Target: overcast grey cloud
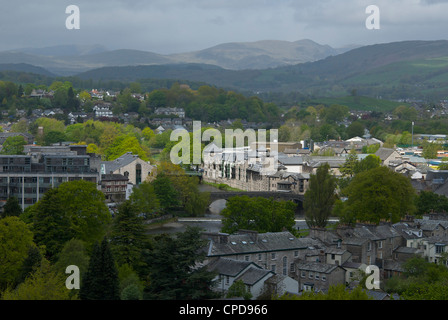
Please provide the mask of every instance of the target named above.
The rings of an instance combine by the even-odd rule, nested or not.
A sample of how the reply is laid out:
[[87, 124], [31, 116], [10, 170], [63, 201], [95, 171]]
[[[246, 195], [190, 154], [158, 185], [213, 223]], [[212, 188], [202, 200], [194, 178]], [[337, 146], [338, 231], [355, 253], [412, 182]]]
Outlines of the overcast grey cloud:
[[[319, 1], [289, 0], [154, 0], [147, 1], [101, 0], [94, 1], [78, 0], [45, 0], [37, 1], [25, 0], [9, 1], [1, 0], [0, 21], [0, 50], [7, 50], [25, 47], [42, 47], [63, 44], [101, 44], [111, 49], [124, 48], [145, 50], [164, 54], [198, 50], [222, 43], [265, 40], [283, 40], [294, 41], [304, 39], [311, 39], [319, 43], [339, 47], [351, 44], [369, 44], [408, 40], [426, 40], [445, 39], [448, 26], [446, 15], [448, 11], [448, 1], [436, 0], [376, 0], [372, 1], [356, 0], [323, 0]], [[366, 7], [373, 4], [380, 8], [380, 30], [369, 30], [365, 29]], [[64, 22], [68, 16], [65, 12], [67, 5], [77, 5], [80, 10], [80, 30], [67, 30]]]

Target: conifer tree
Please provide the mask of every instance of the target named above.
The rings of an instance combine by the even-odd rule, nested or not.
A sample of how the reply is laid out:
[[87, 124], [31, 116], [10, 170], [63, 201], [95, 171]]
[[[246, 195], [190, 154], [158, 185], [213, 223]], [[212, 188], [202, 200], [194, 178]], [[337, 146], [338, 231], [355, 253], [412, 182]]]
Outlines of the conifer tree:
[[310, 178], [309, 189], [305, 192], [304, 206], [306, 223], [311, 227], [315, 227], [324, 228], [332, 211], [333, 205], [336, 199], [335, 194], [336, 180], [329, 172], [330, 168], [327, 162], [318, 168], [316, 174], [311, 174]]
[[116, 267], [114, 259], [110, 250], [108, 241], [105, 237], [100, 244], [96, 243], [95, 244], [91, 255], [88, 269], [82, 281], [80, 291], [80, 298], [83, 300], [120, 300], [119, 284], [118, 271]]

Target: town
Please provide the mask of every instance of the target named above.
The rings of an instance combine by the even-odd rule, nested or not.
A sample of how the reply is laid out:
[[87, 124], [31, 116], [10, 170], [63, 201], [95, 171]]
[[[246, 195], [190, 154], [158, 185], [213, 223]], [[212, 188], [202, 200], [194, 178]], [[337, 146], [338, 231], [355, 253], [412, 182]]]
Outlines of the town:
[[[33, 284], [29, 276], [53, 277], [49, 264], [60, 268], [80, 263], [84, 278], [91, 278], [89, 263], [107, 263], [93, 259], [99, 250], [110, 250], [101, 240], [107, 235], [118, 269], [106, 282], [115, 277], [120, 288], [111, 293], [113, 299], [201, 299], [237, 297], [243, 299], [300, 299], [312, 294], [328, 294], [341, 287], [349, 294], [363, 288], [366, 300], [415, 299], [415, 292], [405, 286], [407, 279], [418, 279], [431, 265], [447, 268], [448, 224], [447, 210], [448, 184], [448, 137], [442, 133], [423, 133], [422, 128], [408, 132], [382, 134], [372, 126], [367, 129], [370, 120], [384, 123], [409, 123], [409, 114], [428, 123], [446, 115], [443, 101], [431, 116], [417, 101], [380, 116], [371, 112], [350, 111], [342, 106], [309, 106], [297, 117], [271, 110], [278, 118], [218, 120], [204, 122], [204, 129], [263, 129], [278, 125], [279, 141], [256, 141], [237, 148], [214, 141], [201, 145], [201, 164], [172, 163], [169, 155], [176, 141], [170, 140], [170, 133], [179, 128], [192, 134], [194, 119], [187, 116], [195, 110], [167, 104], [165, 98], [170, 94], [200, 96], [216, 89], [202, 87], [196, 91], [187, 85], [177, 85], [168, 91], [156, 90], [148, 94], [102, 90], [76, 90], [66, 83], [53, 83], [53, 90], [16, 88], [23, 97], [8, 97], [16, 103], [26, 101], [29, 110], [2, 111], [0, 191], [3, 237], [21, 237], [21, 247], [9, 248], [20, 252], [13, 264], [0, 266], [5, 276], [0, 283], [4, 299], [20, 297], [20, 292]], [[148, 235], [147, 227], [158, 221], [177, 221], [178, 217], [208, 217], [213, 202], [225, 198], [227, 205], [220, 215], [223, 227], [220, 231], [190, 229], [177, 237]], [[311, 194], [327, 183], [331, 184], [329, 209], [322, 218], [309, 206], [319, 206]], [[79, 295], [80, 299], [102, 299], [83, 281]], [[74, 102], [72, 108], [53, 108], [57, 96], [56, 92], [67, 92], [64, 103]], [[179, 293], [163, 284], [176, 274], [183, 278]], [[374, 265], [380, 272], [373, 274], [380, 286], [371, 289], [368, 271]], [[188, 288], [189, 276], [198, 277], [201, 289]], [[296, 218], [304, 218], [308, 225], [298, 230], [293, 226]], [[72, 298], [78, 294], [65, 288], [58, 298]], [[267, 227], [260, 225], [265, 218], [262, 214], [279, 222]], [[380, 184], [378, 191], [369, 191], [368, 178]], [[410, 262], [420, 264], [421, 274], [412, 273]], [[216, 192], [199, 192], [199, 185], [206, 185]], [[179, 255], [168, 263], [164, 260], [178, 250]], [[318, 133], [311, 131], [313, 123], [322, 130]], [[180, 259], [182, 249], [192, 253]], [[14, 223], [21, 231], [7, 230]], [[85, 257], [82, 263], [73, 251]], [[240, 96], [243, 105], [249, 98]], [[337, 223], [329, 223], [329, 218], [336, 218]], [[374, 131], [386, 139], [373, 136]], [[61, 217], [58, 210], [65, 212], [66, 217]], [[439, 269], [441, 280], [446, 275]]]

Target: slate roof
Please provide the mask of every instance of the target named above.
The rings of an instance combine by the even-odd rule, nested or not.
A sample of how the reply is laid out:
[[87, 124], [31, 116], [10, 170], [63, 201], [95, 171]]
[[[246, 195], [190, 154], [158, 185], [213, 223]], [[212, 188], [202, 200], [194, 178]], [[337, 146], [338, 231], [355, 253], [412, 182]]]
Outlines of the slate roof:
[[235, 279], [235, 281], [240, 280], [241, 280], [247, 285], [251, 286], [255, 284], [259, 281], [261, 280], [269, 274], [274, 275], [272, 271], [264, 269], [253, 267], [252, 266], [242, 274]]
[[113, 172], [131, 163], [140, 157], [137, 156], [139, 155], [135, 155], [131, 152], [127, 152], [118, 158], [114, 160], [110, 161], [102, 161], [102, 164], [106, 165], [105, 166], [105, 172], [108, 173]]
[[297, 238], [290, 233], [286, 231], [287, 232], [265, 233], [257, 234], [255, 240], [255, 236], [245, 233], [228, 235], [227, 243], [218, 243], [210, 240], [208, 251], [208, 256], [222, 256], [239, 254], [263, 252], [278, 251], [300, 249], [305, 249], [316, 243], [315, 240], [307, 238]]
[[375, 154], [377, 156], [383, 161], [387, 159], [395, 150], [394, 149], [386, 148], [380, 147]]
[[340, 266], [333, 264], [329, 264], [317, 262], [298, 262], [296, 265], [297, 269], [302, 270], [328, 274], [332, 272], [334, 270]]
[[231, 259], [223, 258], [219, 258], [214, 261], [210, 262], [207, 266], [208, 271], [214, 271], [220, 274], [236, 277], [237, 276], [245, 269], [249, 266], [255, 263], [251, 262], [245, 261], [240, 261]]

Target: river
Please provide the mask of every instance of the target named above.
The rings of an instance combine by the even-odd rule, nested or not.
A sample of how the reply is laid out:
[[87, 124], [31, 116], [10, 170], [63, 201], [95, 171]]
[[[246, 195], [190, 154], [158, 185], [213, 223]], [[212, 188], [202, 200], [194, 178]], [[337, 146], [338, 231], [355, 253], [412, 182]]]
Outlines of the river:
[[[220, 212], [226, 207], [226, 200], [217, 200], [211, 204], [209, 210], [211, 212], [202, 217], [189, 217], [181, 218], [180, 216], [176, 222], [169, 222], [159, 226], [149, 229], [147, 233], [151, 234], [174, 233], [186, 231], [187, 226], [196, 226], [208, 232], [220, 232], [222, 227], [221, 217]], [[295, 228], [300, 230], [309, 228], [308, 227], [303, 217], [296, 217], [295, 222]], [[201, 184], [199, 187], [200, 191], [207, 192], [226, 192], [209, 185]], [[335, 223], [338, 219], [330, 219], [328, 223]]]

